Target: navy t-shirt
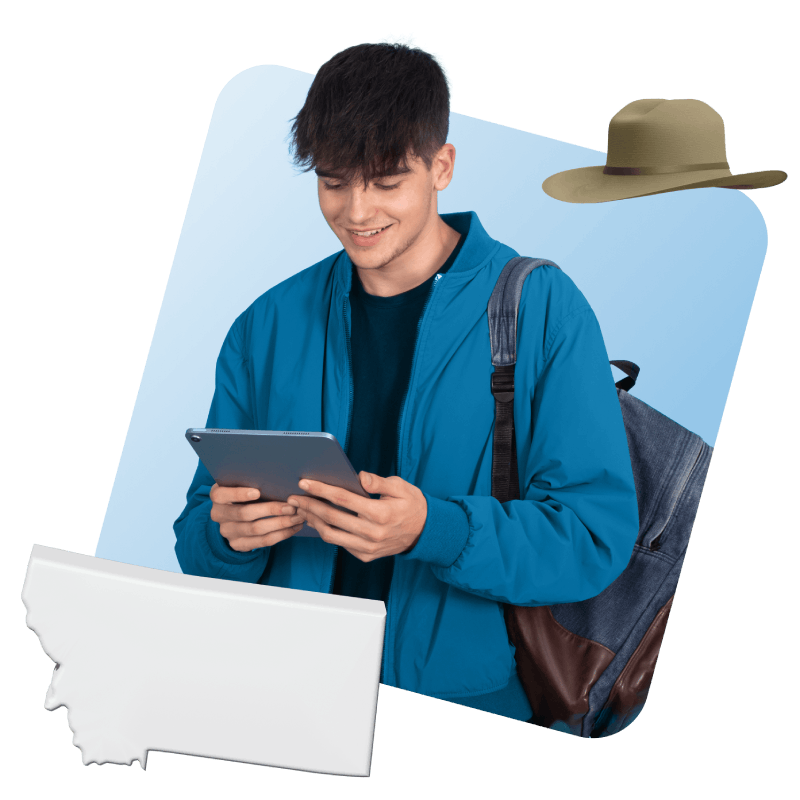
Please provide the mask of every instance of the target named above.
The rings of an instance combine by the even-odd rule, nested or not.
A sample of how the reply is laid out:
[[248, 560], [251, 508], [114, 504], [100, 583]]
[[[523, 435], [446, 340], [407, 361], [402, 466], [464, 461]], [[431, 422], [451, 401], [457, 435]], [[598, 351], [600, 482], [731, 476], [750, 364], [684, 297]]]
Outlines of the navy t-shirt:
[[[351, 431], [346, 453], [357, 473], [362, 470], [385, 477], [395, 476], [399, 417], [409, 380], [419, 321], [436, 273], [414, 288], [394, 296], [384, 297], [369, 294], [365, 291], [354, 265], [350, 293], [351, 315], [351, 347], [354, 391]], [[394, 557], [388, 556], [364, 563], [340, 546], [338, 552], [333, 587], [334, 594], [386, 601], [393, 571]], [[450, 269], [465, 238], [463, 234], [448, 259], [437, 272], [443, 273]]]

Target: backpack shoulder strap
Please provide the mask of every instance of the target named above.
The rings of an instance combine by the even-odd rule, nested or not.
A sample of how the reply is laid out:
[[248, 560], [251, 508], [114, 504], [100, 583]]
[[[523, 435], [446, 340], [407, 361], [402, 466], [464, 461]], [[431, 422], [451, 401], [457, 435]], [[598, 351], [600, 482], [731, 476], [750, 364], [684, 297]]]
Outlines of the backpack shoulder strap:
[[553, 261], [515, 256], [506, 264], [497, 281], [488, 304], [488, 316], [492, 361], [495, 368], [491, 376], [491, 391], [495, 398], [495, 427], [493, 439], [492, 478], [492, 495], [502, 502], [520, 498], [513, 414], [514, 384], [514, 371], [517, 355], [517, 315], [524, 281], [533, 269], [543, 265], [548, 265], [560, 269]]
[[[497, 281], [488, 304], [488, 318], [490, 334], [492, 363], [495, 368], [491, 376], [491, 391], [495, 398], [495, 427], [493, 445], [492, 474], [492, 495], [502, 502], [520, 498], [513, 415], [514, 381], [514, 371], [517, 355], [516, 333], [518, 309], [524, 282], [532, 270], [539, 266], [548, 265], [560, 269], [553, 261], [515, 256], [506, 264]], [[617, 360], [609, 362], [624, 372], [626, 377], [616, 382], [616, 388], [628, 391], [635, 385], [640, 369], [634, 362]]]
[[547, 265], [560, 269], [554, 262], [548, 260], [522, 257], [514, 257], [506, 264], [497, 281], [488, 304], [488, 312], [492, 357], [492, 364], [496, 367], [516, 364], [516, 338], [517, 314], [524, 282], [528, 275], [537, 267]]
[[[518, 309], [524, 280], [531, 271], [540, 265], [549, 265], [560, 269], [557, 264], [549, 260], [520, 257], [514, 257], [506, 264], [497, 281], [488, 305], [488, 313], [492, 359], [492, 363], [495, 367], [516, 364], [516, 328]], [[629, 391], [635, 384], [640, 371], [638, 365], [629, 361], [613, 360], [609, 362], [626, 374], [626, 378], [616, 382], [616, 387]]]

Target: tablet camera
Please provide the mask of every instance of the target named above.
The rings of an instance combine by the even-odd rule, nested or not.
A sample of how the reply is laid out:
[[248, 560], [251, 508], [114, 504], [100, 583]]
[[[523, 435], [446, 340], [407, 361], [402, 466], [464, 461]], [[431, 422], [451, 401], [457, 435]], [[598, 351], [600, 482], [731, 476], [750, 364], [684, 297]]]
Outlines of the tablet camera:
[[192, 442], [199, 442], [201, 441], [201, 437], [198, 435], [195, 434], [190, 437]]

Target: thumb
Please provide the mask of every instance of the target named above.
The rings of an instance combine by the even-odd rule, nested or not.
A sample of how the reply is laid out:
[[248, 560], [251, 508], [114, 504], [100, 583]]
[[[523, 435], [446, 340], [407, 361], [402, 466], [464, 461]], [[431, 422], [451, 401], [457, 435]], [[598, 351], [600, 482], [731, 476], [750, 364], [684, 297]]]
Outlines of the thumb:
[[386, 479], [374, 473], [363, 471], [360, 474], [361, 484], [366, 491], [371, 494], [384, 494]]

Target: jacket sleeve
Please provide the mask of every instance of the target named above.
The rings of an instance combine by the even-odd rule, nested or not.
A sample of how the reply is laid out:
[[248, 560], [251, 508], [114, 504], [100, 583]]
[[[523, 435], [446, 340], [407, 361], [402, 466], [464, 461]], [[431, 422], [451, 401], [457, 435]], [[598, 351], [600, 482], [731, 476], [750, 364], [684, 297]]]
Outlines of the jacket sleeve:
[[[233, 550], [220, 532], [219, 524], [210, 519], [211, 502], [209, 494], [215, 481], [200, 461], [187, 494], [187, 504], [173, 526], [176, 537], [175, 553], [183, 573], [200, 576], [257, 583], [265, 570], [270, 548], [260, 548], [246, 553]], [[251, 401], [251, 383], [237, 321], [230, 330], [224, 342], [216, 364], [215, 389], [206, 428], [254, 429], [254, 419]]]
[[533, 425], [531, 445], [526, 464], [519, 464], [522, 499], [501, 503], [492, 496], [452, 496], [442, 499], [425, 494], [428, 505], [427, 523], [414, 549], [399, 557], [427, 561], [438, 579], [476, 595], [515, 605], [531, 606], [580, 601], [598, 595], [624, 570], [630, 559], [639, 527], [635, 487], [620, 406], [599, 325], [591, 308], [585, 302], [569, 313], [552, 331], [530, 403]]

